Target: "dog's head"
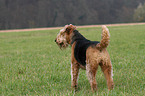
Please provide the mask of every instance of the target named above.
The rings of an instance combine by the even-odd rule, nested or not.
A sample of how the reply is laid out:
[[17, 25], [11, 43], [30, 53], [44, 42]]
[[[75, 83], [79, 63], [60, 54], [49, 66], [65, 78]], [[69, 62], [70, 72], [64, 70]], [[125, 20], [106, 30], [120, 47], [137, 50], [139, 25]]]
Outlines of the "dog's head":
[[64, 25], [66, 26], [62, 29], [61, 29], [56, 38], [55, 41], [61, 49], [64, 48], [68, 47], [69, 44], [71, 44], [71, 38], [73, 31], [77, 28], [73, 25], [72, 24], [68, 25]]

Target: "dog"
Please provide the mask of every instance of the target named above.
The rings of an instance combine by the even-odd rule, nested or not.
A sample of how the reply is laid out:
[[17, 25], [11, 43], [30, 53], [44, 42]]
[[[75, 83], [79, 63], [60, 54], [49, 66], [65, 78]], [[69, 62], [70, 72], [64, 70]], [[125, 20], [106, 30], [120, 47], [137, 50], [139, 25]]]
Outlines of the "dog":
[[86, 69], [86, 73], [89, 81], [90, 82], [91, 90], [94, 91], [92, 92], [97, 91], [96, 74], [99, 65], [101, 67], [101, 71], [102, 70], [107, 81], [108, 90], [112, 90], [114, 86], [113, 79], [113, 69], [110, 58], [109, 54], [106, 49], [109, 44], [110, 38], [110, 34], [108, 28], [104, 25], [102, 25], [102, 37], [100, 42], [96, 41], [91, 41], [87, 39], [82, 35], [79, 32], [74, 25], [70, 24], [71, 25], [64, 25], [66, 26], [62, 29], [61, 29], [56, 38], [55, 41], [60, 48], [60, 49], [64, 49], [68, 47], [70, 44], [71, 48], [71, 85], [72, 87], [76, 92], [77, 88], [77, 83], [79, 71], [80, 68], [85, 69]]

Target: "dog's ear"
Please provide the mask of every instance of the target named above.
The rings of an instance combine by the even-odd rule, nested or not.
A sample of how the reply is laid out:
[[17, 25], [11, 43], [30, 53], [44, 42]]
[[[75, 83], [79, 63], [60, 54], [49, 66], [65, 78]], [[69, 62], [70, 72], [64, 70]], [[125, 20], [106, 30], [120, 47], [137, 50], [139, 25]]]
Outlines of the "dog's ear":
[[77, 29], [75, 28], [77, 27], [71, 24], [69, 25], [65, 25], [66, 29], [66, 31], [69, 35], [73, 30]]

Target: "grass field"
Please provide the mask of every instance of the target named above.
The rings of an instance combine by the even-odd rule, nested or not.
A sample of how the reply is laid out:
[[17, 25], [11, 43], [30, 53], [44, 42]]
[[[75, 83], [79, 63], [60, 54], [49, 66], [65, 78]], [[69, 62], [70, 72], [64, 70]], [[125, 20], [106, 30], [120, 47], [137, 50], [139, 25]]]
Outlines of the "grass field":
[[[124, 26], [108, 27], [110, 31], [111, 37], [110, 45], [107, 48], [109, 52], [112, 62], [114, 74], [114, 79], [115, 87], [113, 91], [108, 92], [105, 78], [99, 67], [99, 69], [96, 76], [98, 85], [98, 92], [92, 93], [86, 74], [85, 70], [80, 70], [80, 74], [78, 84], [78, 88], [79, 86], [78, 92], [74, 94], [71, 90], [70, 61], [71, 52], [70, 47], [65, 50], [61, 51], [55, 43], [54, 40], [59, 30], [34, 31], [30, 32], [24, 32], [0, 33], [0, 72], [1, 70], [0, 79], [0, 95], [3, 96], [33, 95], [60, 96], [70, 96], [74, 95], [79, 96], [91, 96], [95, 95], [104, 96], [141, 96], [145, 95], [145, 25], [135, 25], [131, 26]], [[91, 40], [96, 40], [100, 41], [101, 37], [101, 27], [97, 28], [79, 28], [80, 33], [84, 35], [87, 38]]]

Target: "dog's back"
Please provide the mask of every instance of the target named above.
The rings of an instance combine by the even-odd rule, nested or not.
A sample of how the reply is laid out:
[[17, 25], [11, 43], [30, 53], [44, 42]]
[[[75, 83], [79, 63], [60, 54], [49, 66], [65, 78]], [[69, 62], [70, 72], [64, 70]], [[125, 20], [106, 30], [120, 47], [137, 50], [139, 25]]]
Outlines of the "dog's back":
[[72, 45], [75, 41], [76, 42], [74, 50], [74, 54], [75, 58], [81, 65], [85, 66], [86, 64], [86, 52], [87, 48], [91, 46], [91, 47], [95, 47], [99, 50], [101, 51], [102, 50], [108, 46], [110, 37], [109, 31], [107, 27], [106, 26], [102, 26], [102, 37], [101, 42], [95, 41], [91, 41], [87, 39], [83, 36], [76, 30], [74, 30], [74, 36], [72, 38], [72, 43], [71, 41]]
[[78, 62], [84, 66], [86, 65], [86, 51], [88, 47], [93, 46], [95, 46], [100, 42], [96, 41], [92, 41], [85, 39], [81, 40], [76, 41], [76, 44], [74, 50], [74, 54], [75, 58]]

